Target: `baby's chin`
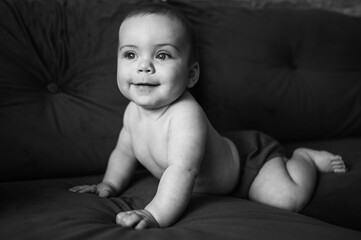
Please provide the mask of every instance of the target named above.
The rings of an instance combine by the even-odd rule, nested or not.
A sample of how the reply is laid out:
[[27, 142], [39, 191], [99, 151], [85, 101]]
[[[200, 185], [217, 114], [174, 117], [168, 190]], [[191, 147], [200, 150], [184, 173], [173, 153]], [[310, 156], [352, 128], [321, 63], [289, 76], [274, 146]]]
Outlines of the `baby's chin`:
[[128, 97], [126, 94], [125, 97], [126, 97], [135, 104], [145, 110], [151, 111], [157, 111], [168, 108], [184, 96], [187, 91], [179, 92], [175, 93], [175, 92], [167, 94], [159, 94], [159, 89], [151, 89], [151, 91], [147, 92], [139, 92], [138, 89], [134, 89], [128, 92]]
[[146, 101], [134, 100], [130, 100], [139, 107], [145, 110], [152, 111], [157, 111], [168, 108], [171, 103], [172, 102], [156, 102]]

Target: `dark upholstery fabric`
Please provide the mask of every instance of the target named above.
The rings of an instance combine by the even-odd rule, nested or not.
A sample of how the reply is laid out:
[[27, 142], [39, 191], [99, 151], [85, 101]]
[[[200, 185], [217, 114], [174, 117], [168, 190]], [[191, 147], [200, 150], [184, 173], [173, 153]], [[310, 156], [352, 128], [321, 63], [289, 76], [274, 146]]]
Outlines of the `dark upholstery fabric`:
[[7, 160], [0, 163], [0, 181], [35, 178], [84, 175], [103, 172], [109, 155], [115, 144], [122, 125], [122, 115], [127, 103], [118, 90], [116, 79], [117, 31], [122, 13], [130, 6], [122, 1], [49, 1], [45, 0], [29, 1], [6, 0], [0, 2], [0, 132], [0, 157]]
[[[221, 196], [202, 194], [193, 194], [188, 207], [177, 223], [167, 229], [155, 229], [136, 231], [130, 228], [122, 228], [115, 224], [115, 216], [120, 211], [125, 211], [133, 208], [137, 209], [143, 207], [149, 202], [156, 190], [158, 181], [144, 171], [139, 171], [131, 185], [121, 196], [110, 198], [101, 198], [91, 194], [81, 194], [69, 192], [67, 189], [72, 186], [85, 183], [89, 184], [96, 183], [100, 180], [102, 176], [39, 180], [22, 182], [0, 183], [0, 191], [7, 193], [0, 196], [0, 235], [5, 239], [17, 240], [32, 239], [77, 240], [81, 239], [92, 240], [108, 240], [119, 239], [123, 240], [146, 239], [169, 240], [169, 239], [190, 240], [208, 239], [212, 240], [227, 239], [272, 239], [289, 240], [320, 239], [337, 240], [341, 239], [356, 240], [360, 239], [361, 232], [336, 226], [301, 214], [275, 208], [230, 196]], [[356, 184], [351, 182], [345, 182], [346, 178], [342, 178], [335, 187], [323, 193], [332, 195], [344, 184]], [[331, 215], [333, 207], [326, 213]], [[353, 213], [358, 216], [361, 211]], [[360, 177], [360, 167], [357, 173]], [[341, 211], [341, 206], [335, 206]]]
[[253, 11], [232, 6], [223, 7], [221, 2], [215, 4], [211, 7], [201, 1], [196, 9], [189, 10], [189, 14], [199, 29], [202, 71], [196, 94], [215, 126], [222, 130], [256, 129], [264, 132], [279, 140], [293, 140], [335, 137], [361, 134], [361, 128], [361, 51], [361, 18], [351, 18], [336, 14], [317, 10], [269, 9]]

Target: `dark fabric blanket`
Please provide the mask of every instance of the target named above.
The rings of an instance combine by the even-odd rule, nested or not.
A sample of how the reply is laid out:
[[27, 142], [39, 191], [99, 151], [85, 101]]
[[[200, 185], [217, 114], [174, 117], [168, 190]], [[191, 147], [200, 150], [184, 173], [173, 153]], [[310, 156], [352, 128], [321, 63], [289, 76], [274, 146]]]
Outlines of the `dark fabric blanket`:
[[149, 200], [156, 185], [155, 179], [144, 173], [140, 173], [138, 181], [122, 196], [106, 199], [89, 194], [79, 194], [71, 193], [67, 189], [76, 184], [99, 182], [100, 176], [71, 179], [56, 179], [44, 181], [17, 182], [6, 184], [1, 184], [1, 190], [0, 235], [4, 239], [20, 240], [27, 239], [77, 240], [82, 239], [123, 239], [155, 239], [159, 240], [180, 239], [265, 239], [269, 238], [286, 239], [314, 239], [360, 239], [361, 233], [339, 227], [299, 214], [266, 206], [249, 201], [231, 197], [204, 195], [194, 195], [188, 208], [180, 220], [172, 227], [165, 229], [156, 229], [137, 231], [132, 229], [122, 228], [115, 224], [115, 215], [120, 211], [139, 207]]
[[361, 194], [360, 190], [361, 178], [361, 164], [358, 160], [361, 155], [359, 148], [361, 141], [357, 139], [345, 139], [338, 141], [302, 143], [285, 146], [290, 153], [294, 148], [300, 145], [329, 150], [343, 155], [344, 159], [350, 170], [347, 174], [324, 174], [319, 176], [319, 182], [313, 198], [308, 206], [300, 214], [267, 206], [250, 201], [229, 196], [221, 196], [202, 194], [194, 194], [186, 211], [174, 226], [164, 229], [156, 229], [137, 231], [132, 229], [122, 228], [115, 224], [115, 216], [120, 211], [142, 208], [150, 201], [156, 190], [158, 181], [154, 178], [144, 169], [139, 170], [127, 190], [118, 197], [110, 198], [101, 198], [91, 194], [81, 194], [69, 192], [68, 188], [81, 184], [91, 184], [100, 182], [102, 175], [82, 177], [13, 182], [0, 184], [0, 236], [4, 239], [20, 240], [25, 239], [51, 239], [58, 240], [100, 239], [104, 240], [117, 239], [155, 239], [159, 240], [180, 239], [283, 239], [287, 240], [292, 239], [361, 239]]

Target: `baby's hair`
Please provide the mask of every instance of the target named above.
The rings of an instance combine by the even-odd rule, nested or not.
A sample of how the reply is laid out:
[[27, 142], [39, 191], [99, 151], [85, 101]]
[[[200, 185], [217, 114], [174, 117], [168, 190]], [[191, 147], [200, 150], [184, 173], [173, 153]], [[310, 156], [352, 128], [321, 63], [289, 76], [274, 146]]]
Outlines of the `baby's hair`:
[[135, 7], [130, 10], [125, 16], [122, 21], [122, 23], [127, 19], [136, 16], [143, 16], [153, 14], [166, 16], [175, 19], [184, 27], [189, 40], [190, 46], [190, 63], [198, 62], [199, 58], [197, 38], [197, 34], [196, 30], [190, 21], [176, 8], [166, 4], [156, 3], [151, 4], [142, 4]]

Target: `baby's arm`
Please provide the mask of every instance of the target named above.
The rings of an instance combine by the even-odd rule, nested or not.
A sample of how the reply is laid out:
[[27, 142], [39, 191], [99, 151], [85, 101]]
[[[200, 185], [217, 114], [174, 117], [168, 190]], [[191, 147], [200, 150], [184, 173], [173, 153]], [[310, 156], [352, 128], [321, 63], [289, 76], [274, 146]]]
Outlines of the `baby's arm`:
[[161, 227], [169, 226], [177, 220], [183, 212], [187, 206], [191, 196], [196, 178], [200, 169], [201, 162], [203, 158], [207, 135], [207, 126], [205, 117], [202, 110], [194, 107], [188, 109], [179, 109], [179, 115], [174, 118], [170, 125], [168, 148], [168, 167], [165, 171], [160, 181], [156, 195], [151, 202], [144, 208], [149, 211], [158, 222]]
[[145, 208], [157, 221], [160, 227], [167, 227], [173, 224], [180, 216], [186, 208], [190, 199], [196, 177], [198, 173], [198, 169], [195, 167], [188, 168], [184, 166], [173, 165], [168, 167], [164, 173], [160, 181], [156, 195], [153, 199]]
[[111, 195], [113, 190], [116, 194], [122, 192], [129, 182], [135, 170], [137, 165], [137, 161], [132, 150], [130, 138], [129, 133], [124, 126], [120, 134], [116, 148], [113, 151], [109, 159], [107, 169], [102, 182], [113, 187], [109, 192]]
[[127, 227], [134, 227], [135, 229], [139, 229], [157, 227], [168, 227], [176, 221], [183, 212], [188, 204], [192, 191], [197, 172], [196, 168], [193, 169], [175, 165], [174, 166], [170, 166], [166, 169], [161, 178], [156, 195], [150, 203], [142, 210], [135, 210], [117, 213], [116, 222], [122, 226]]
[[168, 167], [164, 172], [160, 180], [156, 195], [152, 200], [145, 208], [142, 212], [135, 212], [119, 213], [117, 217], [117, 223], [123, 226], [133, 227], [137, 229], [157, 226], [162, 227], [167, 227], [173, 224], [181, 215], [187, 206], [190, 198], [197, 175], [199, 171], [204, 152], [206, 142], [207, 126], [202, 112], [196, 111], [194, 112], [188, 109], [184, 109], [179, 112], [179, 116], [175, 117], [170, 124], [169, 130], [168, 147], [167, 151], [168, 161]]
[[127, 110], [124, 119], [124, 125], [119, 135], [118, 141], [116, 147], [112, 152], [109, 159], [107, 169], [102, 182], [98, 184], [94, 185], [90, 185], [76, 186], [68, 190], [75, 192], [84, 193], [93, 193], [98, 195], [101, 197], [111, 197], [116, 195], [121, 192], [125, 188], [137, 166], [137, 162], [131, 147], [131, 140], [127, 128], [126, 116]]

